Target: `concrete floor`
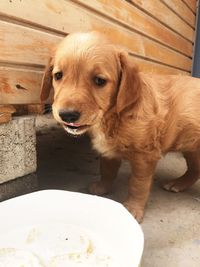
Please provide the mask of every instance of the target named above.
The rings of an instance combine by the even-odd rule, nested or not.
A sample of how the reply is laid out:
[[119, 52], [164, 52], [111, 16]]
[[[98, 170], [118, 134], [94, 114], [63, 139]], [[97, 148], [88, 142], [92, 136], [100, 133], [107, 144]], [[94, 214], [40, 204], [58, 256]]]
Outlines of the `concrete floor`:
[[[145, 245], [142, 264], [142, 267], [200, 267], [200, 182], [196, 183], [193, 187], [185, 192], [176, 194], [165, 191], [159, 186], [164, 179], [171, 179], [183, 174], [186, 168], [184, 159], [178, 154], [169, 154], [158, 163], [155, 180], [142, 227], [145, 238]], [[37, 129], [38, 171], [39, 185], [41, 189], [51, 188], [85, 192], [88, 185], [93, 181], [99, 179], [98, 162], [98, 155], [91, 149], [88, 137], [76, 138], [68, 137], [62, 128], [61, 129], [49, 116], [37, 119]], [[130, 172], [128, 164], [124, 162], [121, 168], [112, 193], [106, 197], [122, 202], [125, 199], [127, 191], [127, 185], [128, 177]]]

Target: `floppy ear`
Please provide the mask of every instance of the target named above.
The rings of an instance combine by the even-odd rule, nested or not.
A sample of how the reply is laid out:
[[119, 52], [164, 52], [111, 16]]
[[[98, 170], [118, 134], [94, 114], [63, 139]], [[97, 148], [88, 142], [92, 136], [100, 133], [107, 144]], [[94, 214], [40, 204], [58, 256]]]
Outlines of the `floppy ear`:
[[120, 52], [119, 55], [119, 59], [121, 67], [121, 80], [119, 85], [119, 89], [117, 97], [117, 111], [118, 115], [120, 113], [136, 102], [140, 96], [141, 92], [141, 81], [139, 76], [138, 69], [131, 61], [128, 57], [130, 56], [124, 52]]
[[52, 76], [53, 64], [52, 60], [53, 61], [52, 57], [51, 57], [48, 62], [47, 66], [46, 66], [42, 80], [41, 89], [40, 100], [43, 101], [47, 100], [48, 96], [49, 98], [50, 91], [52, 87]]

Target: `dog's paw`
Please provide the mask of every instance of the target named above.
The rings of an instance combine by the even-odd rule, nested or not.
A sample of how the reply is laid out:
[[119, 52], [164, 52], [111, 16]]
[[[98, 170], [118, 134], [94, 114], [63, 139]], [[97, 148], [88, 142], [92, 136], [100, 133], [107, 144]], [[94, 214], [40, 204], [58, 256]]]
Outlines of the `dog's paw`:
[[191, 186], [197, 181], [199, 177], [199, 173], [197, 173], [191, 174], [186, 172], [184, 175], [178, 178], [165, 182], [162, 186], [165, 190], [177, 193], [183, 191], [187, 189]]
[[165, 183], [162, 185], [163, 189], [164, 189], [171, 192], [177, 193], [183, 190], [179, 185], [177, 185], [175, 180], [171, 180], [173, 181], [169, 181]]
[[134, 217], [138, 222], [139, 223], [141, 223], [143, 219], [144, 215], [144, 208], [138, 207], [140, 206], [135, 205], [129, 201], [127, 201], [123, 203], [124, 205], [127, 209]]
[[88, 190], [90, 194], [97, 195], [102, 196], [100, 195], [104, 195], [108, 193], [109, 193], [110, 189], [110, 187], [106, 186], [100, 181], [93, 183], [89, 186]]
[[163, 188], [164, 189], [171, 192], [177, 193], [185, 190], [189, 187], [190, 187], [192, 183], [191, 181], [193, 181], [191, 177], [191, 179], [185, 176], [182, 176], [182, 177], [165, 182], [162, 186]]

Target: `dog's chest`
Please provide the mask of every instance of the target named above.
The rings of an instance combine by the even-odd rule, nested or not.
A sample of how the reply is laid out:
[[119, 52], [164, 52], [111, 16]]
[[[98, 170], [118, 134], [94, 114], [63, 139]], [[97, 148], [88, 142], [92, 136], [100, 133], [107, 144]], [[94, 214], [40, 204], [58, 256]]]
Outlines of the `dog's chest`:
[[116, 157], [117, 153], [117, 146], [115, 141], [114, 138], [109, 137], [109, 139], [102, 130], [98, 129], [98, 131], [96, 128], [96, 131], [93, 131], [92, 136], [92, 142], [94, 149], [98, 151], [103, 156], [110, 158]]

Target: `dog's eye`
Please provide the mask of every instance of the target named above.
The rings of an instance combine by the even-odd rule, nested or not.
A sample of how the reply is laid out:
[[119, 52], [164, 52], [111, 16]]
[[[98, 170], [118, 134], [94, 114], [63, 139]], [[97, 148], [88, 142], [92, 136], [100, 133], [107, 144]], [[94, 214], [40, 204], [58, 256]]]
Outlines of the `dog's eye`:
[[95, 75], [94, 80], [95, 85], [100, 86], [98, 87], [103, 87], [106, 83], [107, 81], [103, 78], [96, 76]]
[[54, 74], [54, 78], [56, 81], [62, 79], [63, 75], [63, 73], [64, 72], [60, 71]]

